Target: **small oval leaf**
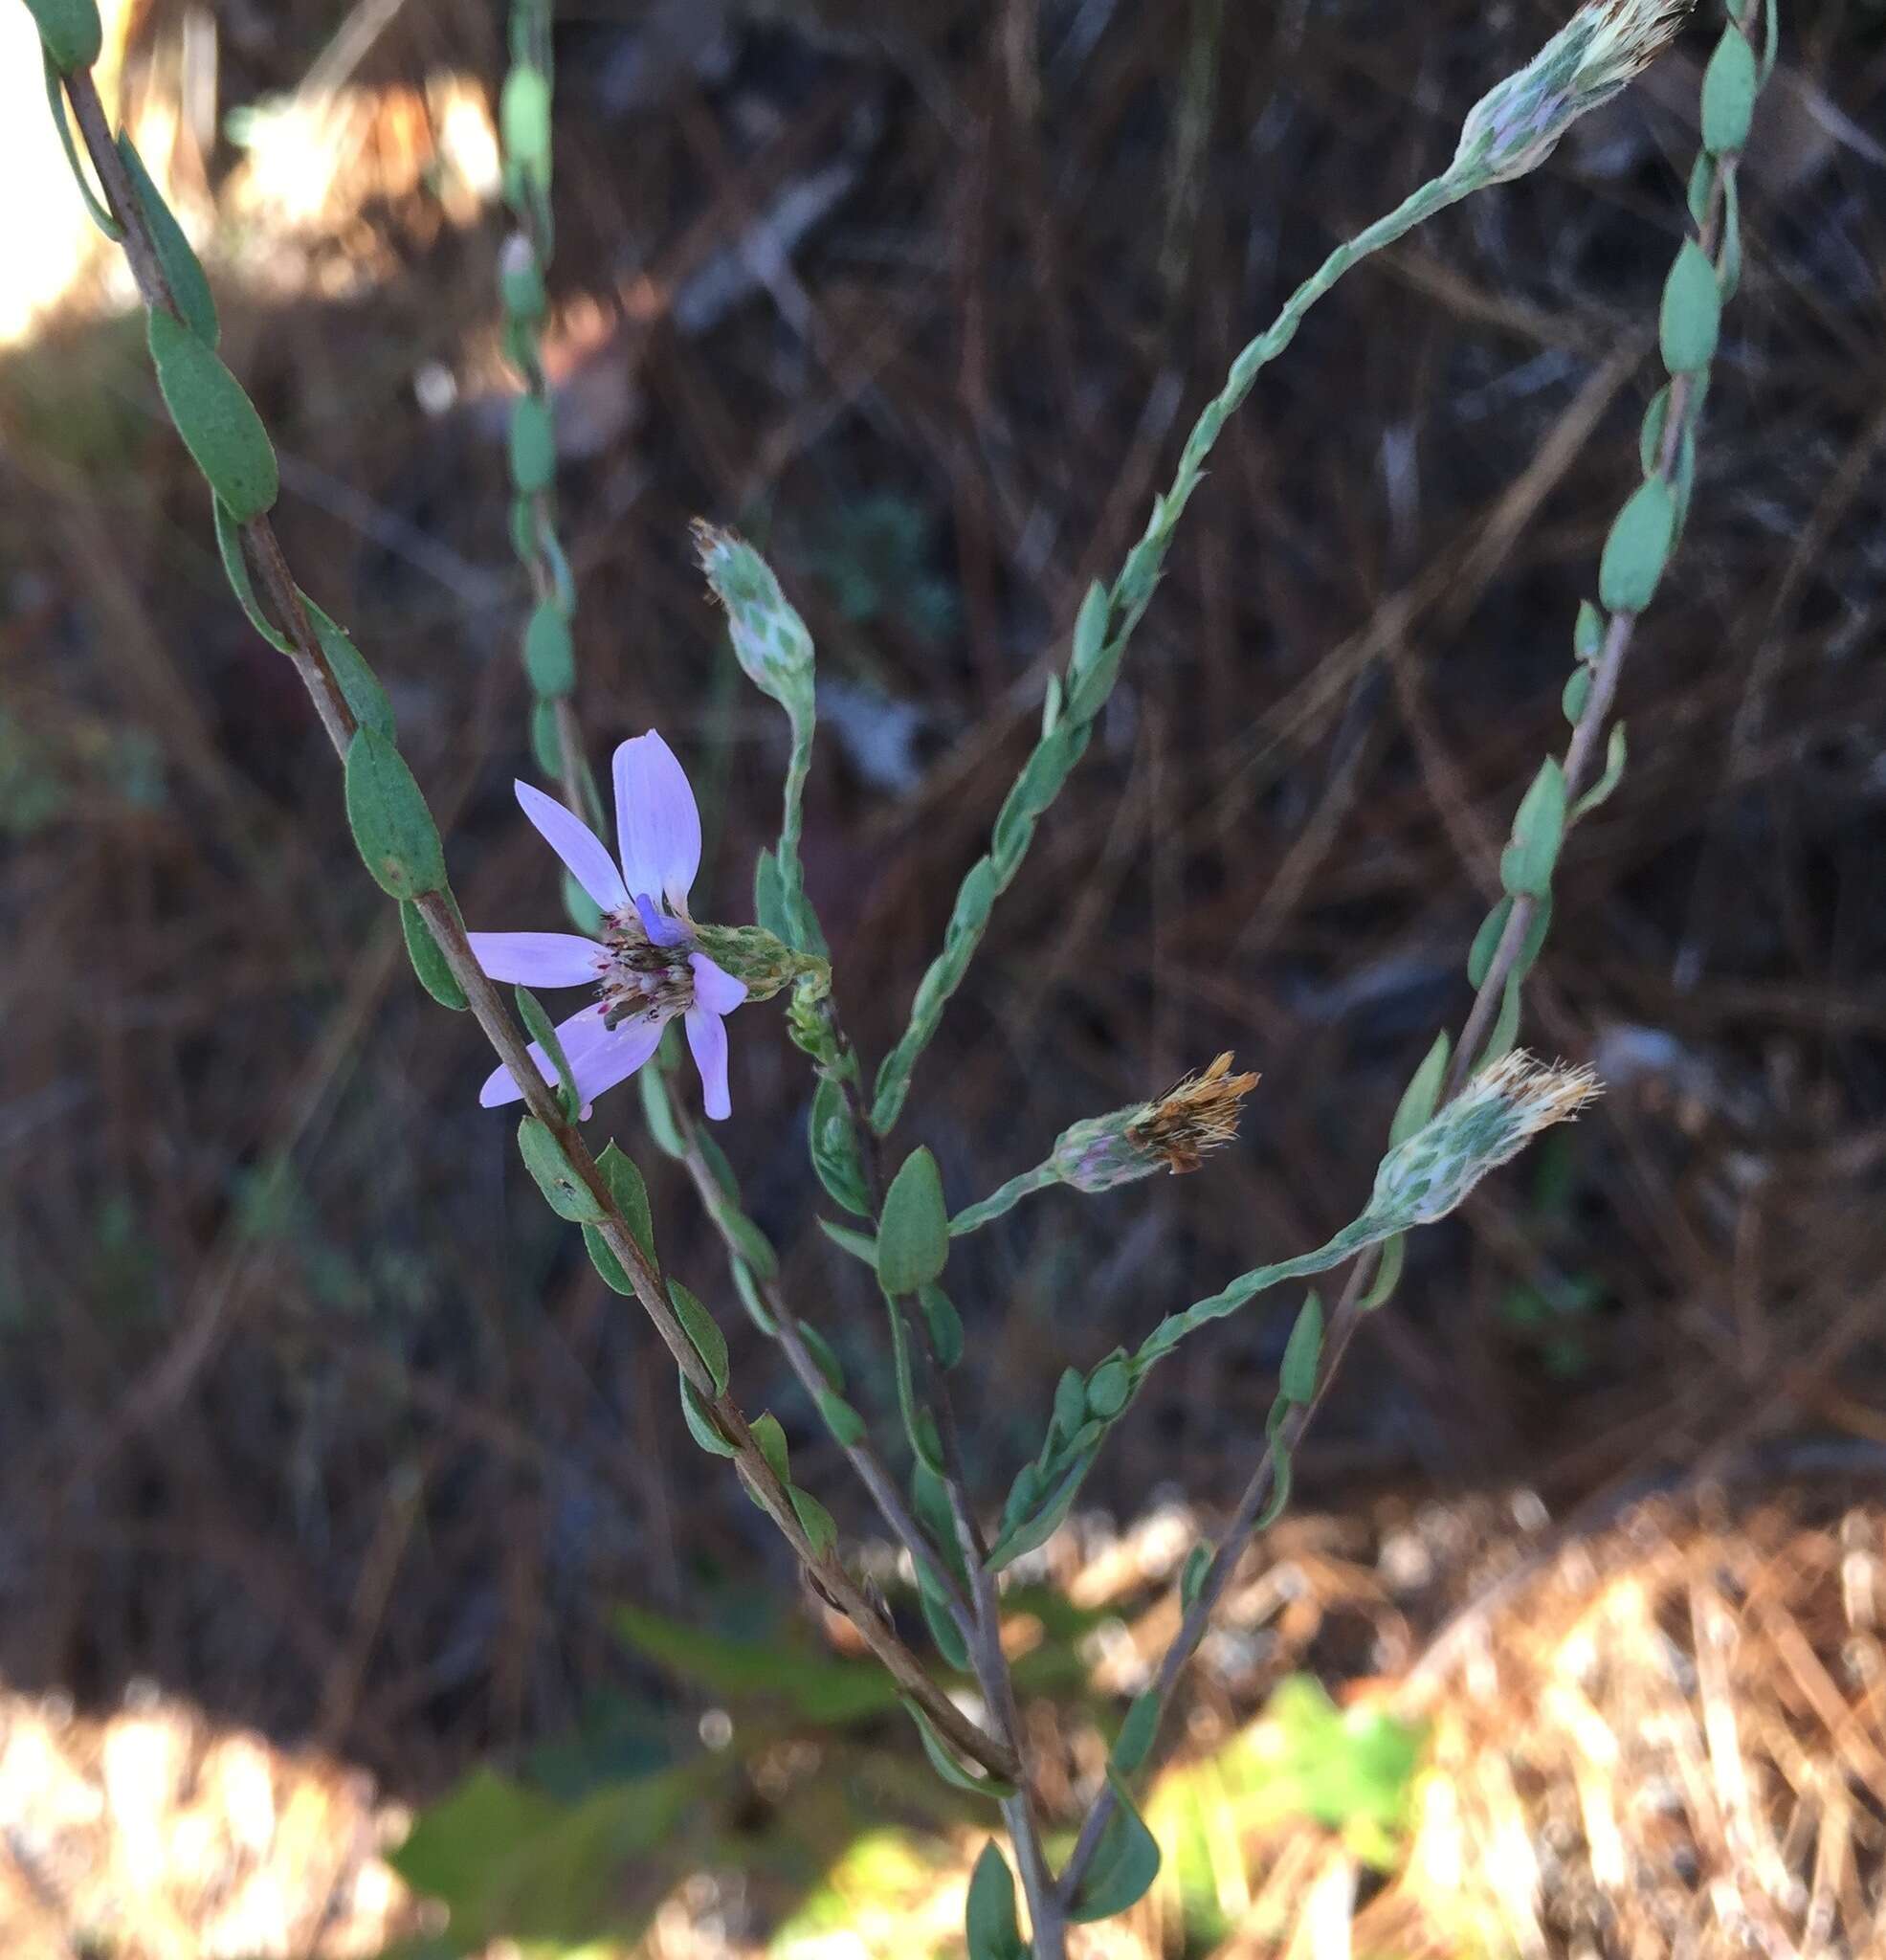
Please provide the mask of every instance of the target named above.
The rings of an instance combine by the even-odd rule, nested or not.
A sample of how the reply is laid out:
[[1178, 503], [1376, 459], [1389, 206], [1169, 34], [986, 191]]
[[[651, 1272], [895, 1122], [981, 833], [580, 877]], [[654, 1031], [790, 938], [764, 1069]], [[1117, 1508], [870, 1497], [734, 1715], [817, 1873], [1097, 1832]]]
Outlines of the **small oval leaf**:
[[921, 1147], [904, 1162], [886, 1193], [876, 1244], [876, 1265], [881, 1285], [893, 1296], [911, 1294], [940, 1279], [947, 1260], [949, 1248], [948, 1220], [936, 1162], [927, 1147]]
[[728, 1350], [724, 1335], [707, 1309], [691, 1291], [677, 1281], [671, 1279], [668, 1283], [669, 1297], [684, 1330], [710, 1375], [717, 1394], [725, 1394], [730, 1381]]
[[402, 929], [410, 960], [422, 988], [439, 1004], [453, 1011], [464, 1011], [468, 1005], [467, 998], [417, 905], [409, 900], [400, 903]]
[[406, 901], [444, 888], [447, 876], [438, 834], [415, 779], [392, 743], [372, 727], [361, 725], [349, 744], [344, 766], [344, 799], [349, 821], [361, 857], [377, 883], [392, 897]]
[[121, 130], [117, 145], [141, 204], [147, 230], [167, 286], [186, 323], [208, 345], [215, 348], [219, 338], [219, 324], [211, 290], [196, 254], [158, 189], [127, 133]]
[[1701, 135], [1704, 148], [1715, 157], [1741, 149], [1747, 140], [1758, 85], [1757, 60], [1748, 40], [1733, 23], [1725, 29], [1706, 69], [1701, 95]]
[[513, 483], [521, 497], [529, 497], [548, 489], [554, 480], [556, 457], [554, 426], [548, 406], [534, 394], [521, 395], [514, 403], [510, 430], [510, 465]]
[[1720, 335], [1721, 297], [1714, 265], [1695, 240], [1688, 240], [1682, 245], [1667, 278], [1659, 316], [1660, 347], [1665, 364], [1674, 376], [1704, 368], [1714, 357]]
[[548, 1204], [558, 1215], [572, 1222], [594, 1223], [607, 1215], [602, 1202], [575, 1171], [556, 1136], [538, 1119], [528, 1115], [521, 1121], [518, 1134], [519, 1147], [527, 1167]]
[[1109, 1768], [1108, 1777], [1117, 1804], [1102, 1832], [1090, 1866], [1067, 1913], [1073, 1923], [1081, 1924], [1112, 1918], [1129, 1909], [1151, 1887], [1160, 1868], [1161, 1855], [1158, 1843], [1129, 1799], [1119, 1776]]
[[102, 24], [95, 0], [25, 0], [48, 54], [62, 75], [87, 68], [99, 59], [102, 44]]
[[985, 1845], [972, 1873], [965, 1907], [965, 1933], [968, 1960], [1022, 1960], [1027, 1950], [1018, 1930], [1013, 1876], [996, 1844], [992, 1840]]
[[1648, 479], [1622, 507], [1608, 536], [1600, 564], [1600, 600], [1609, 611], [1636, 612], [1648, 606], [1661, 578], [1674, 538], [1675, 511], [1670, 489], [1659, 478]]
[[544, 601], [534, 608], [524, 634], [522, 656], [527, 677], [536, 695], [546, 701], [570, 694], [575, 686], [574, 652], [569, 623], [560, 608], [550, 601]]
[[275, 453], [260, 417], [232, 372], [210, 346], [182, 321], [166, 312], [153, 309], [147, 320], [147, 340], [163, 398], [182, 439], [207, 480], [240, 524], [265, 515], [277, 500], [279, 485]]

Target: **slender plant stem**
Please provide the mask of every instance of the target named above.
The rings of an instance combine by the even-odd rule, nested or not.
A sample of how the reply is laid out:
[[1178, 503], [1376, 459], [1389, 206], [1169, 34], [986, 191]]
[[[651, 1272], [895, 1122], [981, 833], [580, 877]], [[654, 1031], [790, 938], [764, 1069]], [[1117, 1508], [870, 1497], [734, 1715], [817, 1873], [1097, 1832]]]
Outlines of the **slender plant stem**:
[[[476, 959], [449, 896], [440, 890], [415, 900], [477, 1021], [522, 1091], [525, 1106], [555, 1137], [571, 1168], [603, 1209], [597, 1230], [630, 1278], [638, 1301], [729, 1443], [743, 1481], [813, 1577], [853, 1621], [866, 1646], [957, 1750], [1007, 1781], [1019, 1772], [1012, 1751], [967, 1720], [880, 1617], [832, 1550], [814, 1550], [782, 1483], [760, 1449], [738, 1405], [718, 1388], [667, 1300], [659, 1275], [643, 1254], [580, 1132], [527, 1056], [525, 1040]], [[63, 78], [74, 115], [114, 216], [123, 231], [126, 255], [145, 304], [175, 314], [177, 310], [89, 71], [78, 70]], [[344, 760], [356, 724], [308, 620], [273, 528], [265, 517], [242, 525], [242, 535], [296, 651], [294, 659], [337, 755]]]
[[[1356, 236], [1339, 243], [1289, 297], [1271, 324], [1238, 353], [1219, 392], [1199, 411], [1170, 484], [1155, 501], [1148, 524], [1105, 592], [1098, 640], [1085, 666], [1070, 664], [1065, 714], [1085, 746], [1086, 734], [1114, 684], [1088, 685], [1096, 675], [1116, 676], [1130, 640], [1152, 597], [1178, 524], [1228, 418], [1247, 398], [1263, 368], [1287, 349], [1311, 308], [1355, 265], [1473, 191], [1483, 181], [1445, 172], [1422, 185]], [[1015, 848], [979, 861], [969, 879], [993, 874], [991, 891], [977, 908], [953, 916], [945, 947], [927, 971], [908, 1024], [879, 1071], [870, 1111], [876, 1133], [887, 1134], [899, 1119], [916, 1065], [932, 1038], [987, 927], [993, 901], [1018, 874], [1032, 824]]]
[[[946, 1603], [965, 1641], [971, 1637], [974, 1624], [970, 1608], [954, 1577], [907, 1506], [887, 1465], [867, 1434], [855, 1443], [839, 1443], [890, 1529]], [[794, 1373], [814, 1403], [829, 1386], [778, 1283], [755, 1274], [752, 1279], [774, 1323], [774, 1335]], [[731, 1258], [743, 1258], [738, 1239], [725, 1231], [715, 1173], [700, 1148], [699, 1127], [691, 1113], [676, 1100], [670, 1107], [685, 1148], [683, 1162], [709, 1216], [721, 1233]]]
[[[909, 1316], [919, 1332], [926, 1362], [929, 1396], [943, 1454], [943, 1485], [971, 1588], [968, 1624], [958, 1618], [996, 1736], [1013, 1752], [1019, 1765], [1016, 1793], [1000, 1804], [1018, 1863], [1033, 1927], [1033, 1960], [1064, 1960], [1066, 1920], [1054, 1885], [1029, 1776], [1011, 1672], [1002, 1646], [999, 1585], [987, 1567], [987, 1546], [975, 1516], [962, 1458], [959, 1433], [945, 1371], [940, 1366], [925, 1316], [920, 1311]], [[828, 996], [821, 1008], [835, 1052], [851, 1063], [838, 1078], [860, 1150], [874, 1227], [880, 1222], [885, 1187], [880, 1149], [863, 1096], [861, 1070], [834, 1002]], [[903, 1315], [906, 1303], [894, 1298], [887, 1303], [893, 1315]], [[957, 1596], [953, 1587], [943, 1597], [953, 1602]]]
[[[1323, 1399], [1368, 1308], [1365, 1303], [1381, 1254], [1372, 1245], [1354, 1263], [1326, 1326], [1314, 1399], [1292, 1405], [1263, 1451], [1178, 1632], [1163, 1657], [1153, 1684], [1162, 1722], [1177, 1681], [1208, 1631], [1215, 1607], [1245, 1550], [1275, 1488], [1279, 1462], [1291, 1459]], [[1620, 610], [1612, 614], [1592, 672], [1591, 686], [1568, 743], [1563, 764], [1568, 803], [1575, 803], [1597, 753], [1640, 614]], [[1536, 911], [1532, 899], [1517, 898], [1456, 1043], [1441, 1101], [1453, 1101], [1473, 1075]], [[1101, 1789], [1083, 1822], [1058, 1886], [1062, 1904], [1074, 1899], [1119, 1801], [1111, 1782]], [[1669, 482], [1674, 477], [1695, 392], [1688, 373], [1673, 376], [1655, 473]], [[1719, 243], [1727, 181], [1737, 171], [1739, 155], [1722, 156], [1698, 234], [1698, 246], [1713, 259]], [[1751, 6], [1742, 31], [1750, 33], [1756, 11]]]

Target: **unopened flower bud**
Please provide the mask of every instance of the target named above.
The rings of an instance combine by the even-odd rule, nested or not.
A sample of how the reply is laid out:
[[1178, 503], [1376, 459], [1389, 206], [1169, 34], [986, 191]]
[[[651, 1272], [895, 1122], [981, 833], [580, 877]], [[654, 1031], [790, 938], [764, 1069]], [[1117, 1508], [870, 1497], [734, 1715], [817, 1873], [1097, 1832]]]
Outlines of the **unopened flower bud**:
[[1574, 121], [1608, 101], [1648, 65], [1675, 34], [1691, 0], [1588, 0], [1525, 67], [1498, 83], [1470, 110], [1449, 176], [1479, 186], [1515, 179], [1542, 165]]
[[1259, 1080], [1255, 1074], [1231, 1075], [1231, 1055], [1227, 1051], [1199, 1075], [1187, 1077], [1162, 1099], [1078, 1122], [1059, 1135], [1048, 1163], [1058, 1180], [1091, 1194], [1161, 1171], [1181, 1173], [1198, 1169], [1205, 1154], [1234, 1138], [1242, 1101]]
[[761, 555], [733, 533], [696, 521], [694, 535], [701, 568], [727, 615], [731, 639], [742, 669], [757, 687], [781, 703], [795, 720], [810, 711], [813, 679], [813, 644], [809, 630], [785, 596], [776, 578]]
[[1539, 1129], [1572, 1119], [1602, 1088], [1590, 1069], [1542, 1065], [1522, 1051], [1514, 1051], [1485, 1070], [1424, 1126], [1388, 1153], [1380, 1165], [1366, 1216], [1394, 1230], [1436, 1220], [1453, 1211], [1486, 1173], [1514, 1157]]

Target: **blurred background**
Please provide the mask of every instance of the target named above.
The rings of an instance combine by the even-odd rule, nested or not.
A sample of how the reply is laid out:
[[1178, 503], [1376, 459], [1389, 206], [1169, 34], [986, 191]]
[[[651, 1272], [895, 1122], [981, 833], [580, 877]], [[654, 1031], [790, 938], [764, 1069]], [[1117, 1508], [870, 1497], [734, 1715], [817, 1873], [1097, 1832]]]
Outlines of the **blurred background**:
[[[252, 634], [215, 561], [202, 483], [159, 412], [127, 280], [64, 174], [24, 8], [0, 9], [0, 1944], [10, 1955], [462, 1951], [508, 1935], [530, 1951], [949, 1953], [986, 1819], [929, 1779], [895, 1709], [731, 1480], [702, 1473], [677, 1412], [671, 1364], [520, 1175], [509, 1125], [477, 1107], [483, 1044], [431, 1005], [351, 850], [331, 756], [290, 668]], [[1176, 1763], [1148, 1812], [1168, 1850], [1160, 1886], [1094, 1955], [1857, 1953], [1886, 1949], [1886, 13], [1876, 0], [1785, 6], [1783, 58], [1742, 178], [1748, 265], [1710, 390], [1694, 516], [1624, 677], [1631, 762], [1621, 789], [1576, 833], [1525, 1037], [1608, 1084], [1598, 1107], [1415, 1241], [1298, 1460], [1294, 1514], [1260, 1544], [1188, 1685]], [[744, 686], [691, 562], [693, 516], [741, 525], [768, 554], [820, 645], [820, 741], [805, 858], [854, 1037], [875, 1058], [899, 1030], [956, 883], [983, 846], [1086, 582], [1111, 574], [1165, 480], [1192, 412], [1318, 260], [1451, 155], [1460, 115], [1562, 21], [1535, 0], [582, 0], [557, 9], [556, 249], [549, 357], [592, 758], [658, 725], [688, 764], [708, 829], [700, 916], [741, 922], [776, 816], [783, 720]], [[1244, 1268], [1323, 1240], [1364, 1197], [1400, 1087], [1439, 1025], [1458, 1023], [1467, 949], [1520, 791], [1560, 744], [1575, 606], [1634, 479], [1658, 291], [1680, 224], [1710, 25], [1697, 28], [1536, 177], [1448, 214], [1345, 281], [1220, 442], [1097, 740], [1001, 907], [904, 1125], [937, 1152], [953, 1206], [1035, 1162], [1074, 1118], [1155, 1094], [1231, 1048], [1262, 1076], [1237, 1143], [1197, 1174], [1095, 1198], [1054, 1192], [964, 1243], [950, 1288], [967, 1322], [970, 1453], [995, 1494], [1032, 1450], [1064, 1366], [1089, 1364]], [[197, 239], [224, 321], [224, 349], [277, 440], [280, 536], [306, 588], [352, 630], [387, 681], [474, 926], [558, 926], [548, 863], [510, 781], [529, 769], [517, 640], [527, 606], [506, 534], [496, 0], [148, 0], [106, 8], [108, 100]], [[1170, 1578], [1254, 1463], [1295, 1295], [1271, 1296], [1190, 1344], [1151, 1386], [1087, 1489], [1089, 1509], [1030, 1564], [1010, 1622], [1047, 1795], [1068, 1824], [1175, 1623]], [[733, 1022], [734, 1117], [720, 1140], [868, 1409], [889, 1403], [871, 1289], [814, 1226], [807, 1075], [774, 1008]], [[712, 1303], [732, 1340], [735, 1376], [905, 1615], [897, 1569], [628, 1090], [596, 1120], [641, 1158], [668, 1265]]]

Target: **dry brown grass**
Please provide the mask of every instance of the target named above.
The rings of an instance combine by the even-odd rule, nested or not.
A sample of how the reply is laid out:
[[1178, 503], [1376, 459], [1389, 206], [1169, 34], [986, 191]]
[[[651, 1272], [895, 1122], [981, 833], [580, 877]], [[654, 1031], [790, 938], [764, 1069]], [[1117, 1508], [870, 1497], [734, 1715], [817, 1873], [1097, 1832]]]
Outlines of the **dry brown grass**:
[[[1409, 1836], [1387, 1880], [1337, 1833], [1298, 1816], [1240, 1826], [1231, 1808], [1214, 1863], [1217, 1912], [1231, 1923], [1215, 1960], [1596, 1956], [1858, 1960], [1886, 1943], [1886, 1506], [1842, 1498], [1843, 1479], [1781, 1487], [1740, 1510], [1726, 1490], [1644, 1501], [1605, 1530], [1555, 1541], [1517, 1532], [1490, 1507], [1302, 1520], [1266, 1544], [1227, 1609], [1226, 1626], [1263, 1637], [1255, 1666], [1209, 1655], [1181, 1717], [1191, 1739], [1147, 1808], [1163, 1837], [1173, 1828], [1171, 1794], [1239, 1736], [1272, 1682], [1318, 1665], [1345, 1704], [1382, 1705], [1429, 1728]], [[21, 1960], [60, 1960], [88, 1942], [120, 1960], [276, 1955], [344, 1960], [425, 1923], [426, 1915], [377, 1856], [403, 1829], [359, 1771], [248, 1734], [217, 1732], [197, 1710], [141, 1687], [120, 1714], [91, 1721], [56, 1702], [10, 1697], [0, 1711], [0, 1949]], [[876, 1959], [950, 1946], [976, 1835], [948, 1846], [915, 1839], [901, 1865], [880, 1855], [854, 1884], [849, 1935], [831, 1949]], [[1126, 1639], [1100, 1647], [1096, 1682], [1119, 1690], [1126, 1652], [1157, 1653], [1175, 1534], [1157, 1521], [1082, 1553], [1078, 1533], [1060, 1538], [1052, 1555], [1074, 1597], [1118, 1609]], [[773, 1944], [762, 1920], [729, 1930], [713, 1882], [678, 1885], [635, 1950], [647, 1960], [699, 1960], [729, 1951], [811, 1954], [815, 1942]], [[1162, 1960], [1182, 1950], [1187, 1909], [1168, 1871], [1128, 1921], [1077, 1936], [1084, 1959]], [[1364, 1626], [1378, 1672], [1344, 1678]], [[1093, 1764], [1095, 1738], [1071, 1734], [1069, 1762]]]

